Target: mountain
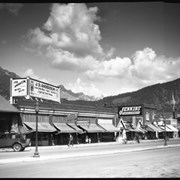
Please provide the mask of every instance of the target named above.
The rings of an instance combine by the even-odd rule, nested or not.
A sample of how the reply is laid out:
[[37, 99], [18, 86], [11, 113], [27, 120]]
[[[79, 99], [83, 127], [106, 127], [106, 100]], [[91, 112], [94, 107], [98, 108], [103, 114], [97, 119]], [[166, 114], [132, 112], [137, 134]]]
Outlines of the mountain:
[[10, 94], [10, 79], [13, 78], [20, 78], [19, 76], [12, 72], [8, 72], [10, 71], [4, 69], [0, 67], [0, 95], [4, 97], [5, 99], [9, 100]]
[[85, 94], [81, 92], [79, 93], [75, 93], [70, 90], [64, 89], [66, 88], [62, 85], [58, 86], [61, 88], [61, 98], [72, 101], [81, 100], [89, 101], [93, 101], [97, 100], [95, 97], [86, 95]]
[[[19, 76], [14, 73], [4, 69], [1, 66], [0, 68], [0, 95], [7, 99], [8, 101], [10, 97], [10, 79], [13, 78], [23, 78]], [[60, 85], [61, 89], [61, 98], [65, 100], [75, 101], [76, 100], [82, 100], [89, 101], [96, 100], [96, 98], [92, 96], [88, 96], [83, 93], [75, 93], [70, 90], [68, 90], [62, 85]]]
[[140, 90], [128, 93], [120, 94], [116, 96], [112, 96], [103, 98], [103, 99], [98, 101], [98, 104], [105, 104], [111, 106], [131, 105], [144, 104], [151, 104], [156, 106], [158, 111], [172, 111], [172, 94], [173, 92], [176, 103], [176, 109], [178, 110], [180, 107], [180, 78], [169, 82], [168, 82], [160, 84], [160, 83], [150, 86], [140, 89]]
[[[105, 97], [97, 101], [94, 97], [85, 95], [84, 93], [75, 93], [70, 90], [68, 90], [62, 85], [60, 85], [61, 89], [61, 103], [65, 102], [73, 104], [84, 105], [101, 106], [108, 107], [112, 107], [124, 105], [150, 104], [151, 104], [156, 106], [158, 111], [166, 111], [171, 112], [172, 110], [172, 94], [173, 92], [176, 102], [176, 109], [179, 110], [180, 108], [180, 78], [175, 80], [164, 83], [160, 83], [150, 86], [145, 87], [137, 91], [126, 93], [120, 94], [115, 96], [111, 96]], [[7, 71], [0, 67], [0, 94], [4, 97], [9, 100], [10, 92], [10, 78], [19, 78], [19, 76], [12, 72]]]

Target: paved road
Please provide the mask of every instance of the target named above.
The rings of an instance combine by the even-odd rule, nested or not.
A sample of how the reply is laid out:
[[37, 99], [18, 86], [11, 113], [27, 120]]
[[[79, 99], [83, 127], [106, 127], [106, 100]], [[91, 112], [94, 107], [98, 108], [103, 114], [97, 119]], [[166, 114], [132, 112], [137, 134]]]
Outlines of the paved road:
[[33, 157], [35, 149], [35, 147], [32, 147], [28, 148], [23, 152], [15, 152], [14, 153], [12, 149], [1, 150], [0, 155], [0, 164], [10, 163], [17, 162], [21, 162], [32, 161], [43, 160], [61, 158], [75, 157], [95, 155], [106, 154], [111, 154], [124, 152], [128, 152], [140, 150], [159, 148], [164, 148], [168, 148], [172, 146], [179, 146], [180, 144], [180, 139], [176, 139], [168, 141], [168, 146], [164, 147], [164, 141], [162, 140], [154, 141], [142, 141], [140, 144], [132, 142], [128, 144], [122, 144], [115, 142], [110, 143], [86, 144], [76, 145], [72, 147], [62, 146], [55, 146], [51, 147], [49, 146], [45, 147], [41, 147], [37, 148], [39, 149], [40, 158], [35, 158]]
[[54, 158], [41, 161], [36, 161], [9, 163], [0, 165], [0, 174], [1, 178], [94, 178], [123, 177], [173, 177], [180, 177], [180, 152], [179, 154], [180, 148], [178, 145], [174, 147], [170, 147], [140, 151], [136, 151], [107, 154], [102, 154], [91, 156], [83, 156], [64, 158]]
[[12, 149], [1, 150], [0, 153], [0, 164], [11, 163], [16, 162], [20, 162], [33, 161], [50, 159], [55, 158], [65, 158], [78, 156], [85, 156], [103, 154], [111, 154], [123, 152], [127, 152], [141, 150], [158, 148], [168, 148], [172, 146], [176, 146], [180, 145], [180, 139], [174, 139], [167, 142], [168, 146], [164, 147], [164, 142], [163, 140], [153, 141], [142, 141], [140, 144], [132, 142], [129, 142], [129, 144], [121, 144], [116, 142], [108, 143], [83, 144], [72, 146], [74, 147], [60, 146], [55, 146], [39, 147], [38, 149], [40, 156], [40, 158], [35, 158], [33, 157], [35, 149], [35, 147], [32, 147], [28, 148], [23, 152], [15, 152], [14, 153]]

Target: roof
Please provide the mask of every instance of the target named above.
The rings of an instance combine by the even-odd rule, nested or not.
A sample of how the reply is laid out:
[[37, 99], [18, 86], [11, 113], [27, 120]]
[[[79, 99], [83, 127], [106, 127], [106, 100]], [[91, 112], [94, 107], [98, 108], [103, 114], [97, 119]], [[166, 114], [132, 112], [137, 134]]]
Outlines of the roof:
[[0, 112], [10, 112], [19, 113], [19, 110], [8, 102], [7, 100], [0, 95]]
[[[98, 106], [99, 107], [94, 106], [90, 106], [78, 105], [67, 103], [59, 103], [51, 101], [42, 101], [44, 102], [39, 101], [39, 104], [40, 108], [45, 109], [61, 110], [68, 111], [88, 112], [91, 112], [95, 113], [100, 112], [113, 114], [115, 115], [116, 113], [113, 108], [110, 108]], [[17, 98], [17, 103], [19, 107], [22, 107], [31, 108], [35, 106], [35, 100], [19, 98], [18, 100]]]

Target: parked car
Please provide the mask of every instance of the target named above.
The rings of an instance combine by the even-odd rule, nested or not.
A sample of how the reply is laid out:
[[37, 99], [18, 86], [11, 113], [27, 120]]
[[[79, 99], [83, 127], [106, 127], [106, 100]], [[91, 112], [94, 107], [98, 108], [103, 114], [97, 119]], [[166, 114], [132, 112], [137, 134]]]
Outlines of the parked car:
[[0, 148], [12, 148], [15, 152], [24, 151], [25, 148], [31, 145], [30, 139], [28, 138], [25, 137], [27, 136], [20, 134], [10, 133], [6, 133], [4, 134], [0, 134]]

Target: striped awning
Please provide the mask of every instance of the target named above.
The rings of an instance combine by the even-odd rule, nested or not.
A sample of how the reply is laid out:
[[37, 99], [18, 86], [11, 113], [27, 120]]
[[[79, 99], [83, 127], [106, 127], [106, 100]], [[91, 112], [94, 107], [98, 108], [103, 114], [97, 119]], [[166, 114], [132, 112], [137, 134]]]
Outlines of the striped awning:
[[[169, 128], [168, 127], [166, 124], [166, 132], [173, 132], [173, 130]], [[163, 130], [161, 131], [165, 131], [165, 129], [164, 125], [160, 126], [159, 127]]]
[[90, 133], [104, 132], [106, 131], [100, 127], [96, 124], [91, 124], [87, 125], [83, 124], [79, 124], [80, 127], [86, 131]]
[[58, 130], [59, 131], [61, 132], [59, 133], [76, 133], [76, 130], [72, 128], [65, 123], [61, 123], [53, 122], [53, 124]]
[[163, 130], [157, 127], [152, 124], [145, 124], [147, 125], [146, 130], [152, 132], [163, 132]]
[[168, 128], [175, 132], [178, 132], [178, 129], [171, 125], [166, 125]]
[[[58, 131], [56, 129], [47, 122], [38, 122], [38, 132], [53, 132]], [[25, 125], [29, 127], [27, 128], [33, 129], [31, 130], [36, 131], [36, 122], [24, 122]]]
[[75, 129], [76, 132], [81, 134], [82, 132], [83, 134], [83, 130], [77, 127], [75, 123], [67, 123], [71, 128]]
[[100, 123], [97, 124], [99, 125], [108, 132], [119, 132], [119, 129], [112, 124]]

